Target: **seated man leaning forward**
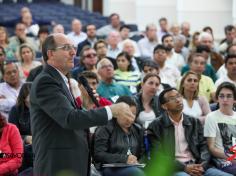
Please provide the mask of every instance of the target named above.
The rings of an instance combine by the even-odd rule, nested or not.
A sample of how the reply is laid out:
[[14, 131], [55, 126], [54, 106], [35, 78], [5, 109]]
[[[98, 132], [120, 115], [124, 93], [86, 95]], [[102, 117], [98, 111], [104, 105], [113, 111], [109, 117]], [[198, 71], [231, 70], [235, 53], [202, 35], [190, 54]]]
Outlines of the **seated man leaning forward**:
[[[160, 105], [165, 111], [165, 113], [151, 123], [148, 128], [148, 133], [151, 140], [152, 148], [161, 151], [164, 156], [172, 159], [169, 161], [174, 161], [173, 165], [174, 167], [174, 176], [186, 176], [190, 175], [197, 176], [204, 175], [210, 176], [210, 175], [214, 176], [219, 175], [217, 176], [229, 175], [215, 168], [209, 167], [209, 161], [210, 157], [209, 152], [207, 148], [206, 141], [203, 136], [203, 129], [199, 119], [194, 118], [183, 114], [183, 100], [181, 94], [174, 88], [170, 88], [164, 90], [159, 96]], [[154, 161], [156, 155], [154, 150], [150, 158]]]

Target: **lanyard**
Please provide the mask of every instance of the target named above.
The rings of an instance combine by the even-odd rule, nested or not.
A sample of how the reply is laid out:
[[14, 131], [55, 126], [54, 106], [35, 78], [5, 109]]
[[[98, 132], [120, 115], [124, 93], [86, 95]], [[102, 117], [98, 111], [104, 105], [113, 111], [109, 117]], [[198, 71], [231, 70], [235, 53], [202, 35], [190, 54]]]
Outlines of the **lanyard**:
[[132, 155], [130, 142], [129, 135], [126, 134], [126, 137], [128, 145], [127, 155]]

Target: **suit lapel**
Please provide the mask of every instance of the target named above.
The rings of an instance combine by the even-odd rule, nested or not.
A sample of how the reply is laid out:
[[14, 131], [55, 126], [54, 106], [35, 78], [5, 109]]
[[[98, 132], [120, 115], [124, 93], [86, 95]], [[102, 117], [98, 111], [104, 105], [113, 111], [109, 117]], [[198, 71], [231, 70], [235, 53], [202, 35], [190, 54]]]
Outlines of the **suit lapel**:
[[75, 108], [77, 108], [77, 105], [75, 100], [74, 97], [71, 96], [73, 96], [72, 93], [71, 94], [65, 82], [62, 77], [56, 69], [51, 66], [47, 64], [46, 63], [45, 69], [44, 67], [45, 72], [49, 73], [52, 77], [58, 81], [61, 86], [64, 93], [68, 99]]

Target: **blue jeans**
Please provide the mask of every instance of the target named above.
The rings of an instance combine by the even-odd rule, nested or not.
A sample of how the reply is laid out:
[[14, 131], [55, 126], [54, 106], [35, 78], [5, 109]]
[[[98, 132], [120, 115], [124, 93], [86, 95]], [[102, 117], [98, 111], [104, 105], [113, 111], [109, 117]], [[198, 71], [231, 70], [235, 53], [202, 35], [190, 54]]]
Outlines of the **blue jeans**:
[[[231, 174], [227, 173], [215, 168], [210, 168], [206, 170], [204, 174], [204, 176], [234, 176]], [[191, 176], [185, 172], [178, 172], [173, 176]]]
[[106, 176], [145, 176], [144, 172], [139, 168], [137, 167], [127, 167], [125, 168], [107, 168], [103, 169], [102, 173], [104, 173], [101, 175]]

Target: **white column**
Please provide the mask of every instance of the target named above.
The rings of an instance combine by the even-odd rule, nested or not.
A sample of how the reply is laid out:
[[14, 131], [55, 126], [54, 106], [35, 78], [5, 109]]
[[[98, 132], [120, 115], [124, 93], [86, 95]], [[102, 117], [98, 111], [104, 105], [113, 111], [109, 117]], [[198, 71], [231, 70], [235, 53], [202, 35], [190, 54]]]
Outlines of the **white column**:
[[233, 1], [232, 4], [232, 20], [234, 26], [236, 23], [236, 0], [231, 0]]

